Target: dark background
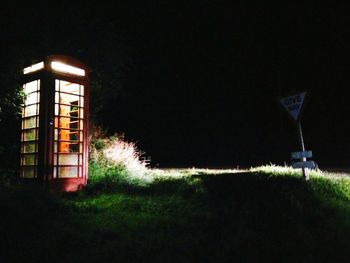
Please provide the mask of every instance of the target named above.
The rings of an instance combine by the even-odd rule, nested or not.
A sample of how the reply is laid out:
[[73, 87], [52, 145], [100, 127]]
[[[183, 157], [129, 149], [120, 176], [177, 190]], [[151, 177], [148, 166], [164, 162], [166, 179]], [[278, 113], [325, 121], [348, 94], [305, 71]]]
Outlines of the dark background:
[[69, 55], [81, 60], [91, 68], [92, 92], [92, 120], [114, 132], [125, 133], [126, 139], [135, 141], [152, 161], [152, 166], [173, 166], [232, 167], [274, 163], [281, 164], [290, 162], [289, 152], [299, 150], [295, 126], [277, 104], [276, 98], [294, 92], [307, 90], [309, 94], [302, 121], [306, 148], [313, 151], [320, 168], [334, 166], [348, 166], [350, 162], [350, 122], [349, 92], [350, 68], [349, 5], [336, 4], [324, 6], [308, 4], [268, 5], [264, 3], [244, 3], [234, 4], [230, 1], [201, 0], [197, 1], [118, 1], [104, 5], [101, 1], [94, 2], [70, 3], [51, 1], [45, 5], [2, 4], [0, 15], [2, 89], [8, 88], [16, 78], [9, 78], [13, 73], [45, 56], [52, 54]]

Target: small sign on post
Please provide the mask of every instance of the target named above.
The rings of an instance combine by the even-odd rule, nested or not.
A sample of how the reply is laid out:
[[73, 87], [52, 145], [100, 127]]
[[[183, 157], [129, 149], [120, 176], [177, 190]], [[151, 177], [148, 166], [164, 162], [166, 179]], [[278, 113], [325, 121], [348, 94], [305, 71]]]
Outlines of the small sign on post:
[[292, 152], [291, 155], [292, 163], [292, 167], [296, 169], [301, 168], [301, 169], [305, 168], [310, 169], [315, 169], [317, 166], [315, 162], [311, 160], [307, 160], [307, 158], [312, 158], [312, 151], [304, 151], [300, 152]]
[[316, 167], [316, 165], [314, 161], [302, 161], [298, 162], [294, 162], [292, 163], [292, 167], [296, 169], [301, 168], [315, 169]]
[[292, 153], [292, 159], [299, 159], [300, 161], [292, 163], [292, 168], [301, 168], [303, 172], [303, 176], [305, 180], [309, 180], [309, 173], [308, 169], [312, 169], [315, 168], [315, 163], [312, 161], [307, 161], [307, 159], [312, 157], [312, 151], [305, 151], [305, 148], [300, 119], [306, 96], [306, 92], [302, 92], [300, 93], [294, 94], [286, 97], [280, 98], [279, 101], [282, 106], [289, 114], [292, 120], [297, 123], [299, 141], [301, 149], [301, 152]]
[[312, 157], [312, 151], [305, 151], [301, 152], [292, 152], [291, 154], [291, 158], [294, 159], [310, 158]]

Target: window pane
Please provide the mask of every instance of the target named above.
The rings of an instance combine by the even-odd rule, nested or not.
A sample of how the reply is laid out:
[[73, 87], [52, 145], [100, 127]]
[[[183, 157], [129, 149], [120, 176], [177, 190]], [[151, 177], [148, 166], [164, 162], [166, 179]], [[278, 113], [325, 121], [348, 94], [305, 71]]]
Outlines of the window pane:
[[59, 173], [59, 177], [78, 177], [78, 167], [58, 167]]
[[75, 105], [60, 105], [59, 111], [58, 108], [58, 104], [56, 108], [55, 106], [55, 114], [60, 116], [67, 117], [71, 117], [78, 118], [79, 116], [79, 107]]
[[70, 128], [73, 129], [79, 129], [78, 124], [79, 124], [79, 120], [72, 120], [70, 123]]
[[59, 132], [59, 140], [62, 141], [69, 141], [70, 139], [70, 130], [66, 130], [60, 129]]
[[59, 91], [59, 87], [60, 81], [56, 79], [55, 82], [55, 90], [58, 91]]
[[37, 115], [37, 109], [39, 113], [39, 106], [38, 104], [34, 104], [36, 105], [26, 106], [24, 112], [25, 110], [24, 115], [25, 113], [24, 117], [27, 117]]
[[65, 117], [60, 117], [59, 122], [59, 126], [60, 128], [71, 129], [78, 129], [78, 120], [73, 118]]
[[78, 143], [66, 142], [60, 142], [59, 145], [60, 149], [59, 147], [59, 152], [62, 153], [71, 153], [78, 152]]
[[79, 148], [78, 149], [79, 144], [77, 143], [70, 143], [69, 148], [70, 152], [78, 152]]
[[58, 151], [57, 147], [58, 143], [56, 142], [54, 142], [54, 152], [57, 153]]
[[58, 138], [58, 129], [55, 129], [54, 132], [54, 140], [56, 140], [57, 142]]
[[77, 106], [73, 105], [74, 106], [70, 106], [70, 110], [69, 114], [70, 112], [69, 116], [78, 118], [79, 116], [79, 109], [81, 109]]
[[27, 105], [37, 103], [39, 102], [39, 99], [38, 92], [33, 92], [35, 93], [31, 93], [26, 96], [25, 105]]
[[29, 94], [29, 93], [37, 91], [37, 90], [39, 87], [39, 85], [37, 85], [41, 82], [39, 82], [36, 80], [25, 84], [24, 86], [24, 90], [25, 94]]
[[74, 94], [79, 95], [79, 84], [67, 82], [65, 81], [59, 81], [61, 82], [60, 85], [61, 83], [60, 90], [61, 92], [65, 92]]
[[69, 129], [78, 129], [78, 123], [79, 123], [78, 119], [66, 117], [60, 117], [59, 124], [60, 128]]
[[71, 106], [65, 105], [60, 105], [60, 109], [59, 114], [61, 116], [70, 116], [70, 114]]
[[36, 140], [37, 138], [36, 133], [36, 129], [29, 129], [31, 130], [27, 130], [23, 131], [24, 137], [24, 141], [29, 141]]
[[59, 165], [78, 165], [78, 154], [61, 154], [59, 157]]
[[25, 142], [24, 144], [23, 142], [22, 148], [22, 152], [25, 153], [32, 153], [36, 152], [36, 142]]
[[25, 178], [34, 178], [36, 174], [35, 171], [35, 167], [22, 167], [22, 177]]
[[72, 141], [78, 141], [79, 139], [79, 131], [70, 131], [70, 134], [69, 139]]
[[78, 105], [79, 97], [80, 96], [68, 94], [62, 93], [60, 93], [59, 99], [60, 97], [59, 103], [64, 104], [71, 104]]
[[62, 153], [68, 153], [70, 152], [69, 147], [69, 143], [67, 142], [60, 142], [59, 145], [59, 152]]
[[35, 162], [35, 158], [36, 154], [24, 154], [26, 155], [22, 155], [22, 165], [33, 165], [37, 164]]
[[75, 130], [61, 129], [59, 131], [59, 140], [62, 141], [66, 141], [77, 142], [79, 140], [78, 135], [79, 135], [79, 131]]
[[37, 126], [36, 121], [38, 117], [28, 117], [30, 118], [26, 118], [22, 120], [22, 128], [25, 129], [36, 128]]

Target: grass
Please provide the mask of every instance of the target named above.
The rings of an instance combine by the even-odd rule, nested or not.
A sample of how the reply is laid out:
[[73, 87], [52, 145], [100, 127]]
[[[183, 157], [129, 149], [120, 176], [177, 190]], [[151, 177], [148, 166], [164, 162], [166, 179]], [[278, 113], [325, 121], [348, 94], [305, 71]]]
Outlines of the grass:
[[[112, 175], [119, 172], [111, 169], [102, 171], [108, 174], [106, 181], [97, 179], [85, 190], [77, 193], [54, 195], [37, 186], [6, 186], [0, 188], [0, 232], [3, 243], [0, 262], [203, 262], [347, 262], [350, 254], [350, 178], [340, 177], [320, 172], [313, 172], [308, 182], [302, 181], [300, 172], [282, 167], [267, 166], [242, 171], [232, 170], [187, 169], [177, 170], [151, 170], [147, 175], [150, 179], [144, 185], [126, 180], [127, 175], [123, 175], [116, 181]], [[97, 167], [93, 167], [96, 173], [101, 171]]]

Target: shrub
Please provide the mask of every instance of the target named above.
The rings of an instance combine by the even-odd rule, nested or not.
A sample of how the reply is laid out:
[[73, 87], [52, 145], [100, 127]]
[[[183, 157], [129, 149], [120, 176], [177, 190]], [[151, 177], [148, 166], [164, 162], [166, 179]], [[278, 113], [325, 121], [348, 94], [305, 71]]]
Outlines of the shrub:
[[109, 136], [99, 127], [93, 126], [90, 133], [90, 142], [89, 183], [95, 187], [106, 189], [116, 185], [129, 185], [140, 186], [145, 185], [151, 182], [152, 178], [147, 168], [150, 161], [143, 157], [144, 153], [137, 148], [135, 143], [125, 141], [124, 136], [116, 134]]
[[6, 168], [0, 167], [0, 186], [9, 186], [14, 185], [17, 181], [18, 183], [18, 172], [16, 169], [5, 167]]
[[12, 83], [7, 88], [2, 81], [0, 88], [0, 161], [0, 185], [10, 185], [18, 179], [18, 171], [20, 147], [20, 129], [21, 103], [23, 102], [24, 94], [21, 90], [21, 87]]

